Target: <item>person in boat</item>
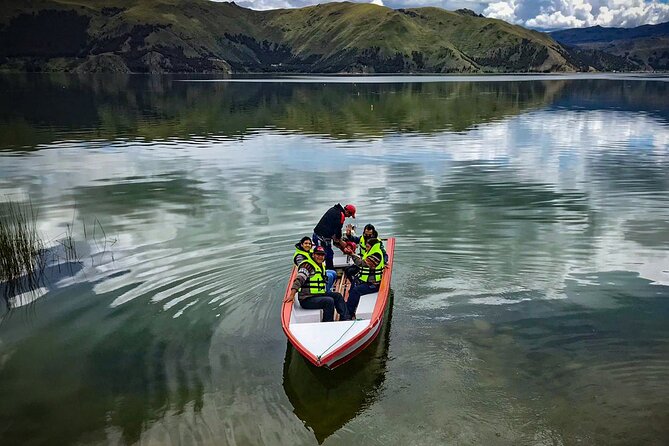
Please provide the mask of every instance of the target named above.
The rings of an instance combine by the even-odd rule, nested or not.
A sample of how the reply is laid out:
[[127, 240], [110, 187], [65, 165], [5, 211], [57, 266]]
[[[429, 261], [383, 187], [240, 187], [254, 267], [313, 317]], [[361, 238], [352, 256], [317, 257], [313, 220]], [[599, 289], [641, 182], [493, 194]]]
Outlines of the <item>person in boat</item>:
[[[309, 258], [312, 251], [313, 244], [311, 238], [305, 235], [299, 242], [294, 245], [296, 249], [293, 258], [293, 262], [298, 268], [300, 264]], [[336, 270], [326, 270], [327, 278], [326, 291], [330, 291], [336, 279], [337, 275]]]
[[363, 229], [363, 233], [359, 238], [353, 234], [353, 227], [347, 224], [346, 233], [344, 237], [347, 241], [356, 243], [359, 248], [360, 252], [360, 257], [364, 255], [366, 251], [365, 247], [366, 245], [365, 240], [370, 240], [368, 239], [374, 238], [378, 239], [381, 245], [381, 250], [383, 253], [385, 263], [389, 262], [388, 261], [388, 256], [386, 252], [384, 247], [383, 242], [379, 237], [378, 233], [375, 228], [373, 224], [367, 224]]
[[326, 253], [326, 265], [327, 269], [334, 269], [333, 261], [334, 255], [332, 248], [333, 244], [340, 248], [344, 253], [348, 254], [352, 253], [350, 249], [342, 239], [342, 231], [345, 218], [350, 217], [355, 218], [356, 208], [353, 204], [349, 204], [342, 206], [338, 203], [326, 211], [314, 228], [313, 241], [316, 246], [320, 246], [324, 248]]
[[334, 311], [336, 310], [340, 317], [340, 320], [349, 320], [350, 318], [345, 301], [340, 293], [325, 290], [325, 284], [326, 272], [324, 263], [325, 257], [325, 250], [320, 246], [315, 248], [311, 254], [299, 265], [296, 277], [291, 286], [291, 289], [286, 298], [285, 302], [293, 301], [295, 296], [299, 290], [298, 300], [301, 307], [307, 309], [323, 309], [323, 322], [330, 322], [334, 320]]
[[385, 265], [385, 261], [381, 247], [380, 241], [376, 237], [365, 241], [365, 254], [362, 256], [353, 255], [354, 262], [359, 268], [359, 274], [356, 282], [350, 290], [347, 302], [348, 313], [351, 318], [354, 318], [361, 296], [379, 291], [379, 287], [383, 276], [383, 272]]
[[[379, 242], [384, 261], [384, 266], [388, 261], [388, 256], [385, 250], [383, 243], [379, 237], [374, 225], [368, 223], [363, 229], [363, 233], [360, 237], [354, 236], [351, 225], [348, 225], [346, 229], [346, 233], [344, 237], [347, 241], [357, 243], [360, 253], [360, 257], [364, 256], [366, 252], [366, 240], [377, 239]], [[354, 264], [347, 267], [344, 271], [345, 274], [353, 284], [358, 283], [358, 277], [360, 272], [360, 268], [358, 265]]]

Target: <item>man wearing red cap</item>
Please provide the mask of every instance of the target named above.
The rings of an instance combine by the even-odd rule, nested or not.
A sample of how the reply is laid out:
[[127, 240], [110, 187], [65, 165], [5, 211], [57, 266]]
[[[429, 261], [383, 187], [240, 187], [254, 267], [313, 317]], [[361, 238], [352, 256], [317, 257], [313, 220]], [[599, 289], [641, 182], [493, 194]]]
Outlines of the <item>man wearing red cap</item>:
[[314, 229], [313, 238], [315, 246], [321, 246], [325, 249], [326, 255], [326, 269], [334, 269], [333, 260], [334, 254], [332, 247], [333, 242], [337, 246], [344, 252], [348, 254], [352, 253], [350, 249], [342, 239], [342, 231], [345, 220], [345, 218], [350, 217], [355, 218], [356, 208], [353, 204], [348, 204], [342, 207], [338, 202], [324, 214]]

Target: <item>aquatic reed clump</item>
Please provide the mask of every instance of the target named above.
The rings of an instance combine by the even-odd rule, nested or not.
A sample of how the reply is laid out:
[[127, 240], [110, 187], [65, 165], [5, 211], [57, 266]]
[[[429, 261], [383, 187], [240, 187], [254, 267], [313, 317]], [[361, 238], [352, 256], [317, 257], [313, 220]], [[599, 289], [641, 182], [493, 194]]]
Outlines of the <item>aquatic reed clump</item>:
[[38, 233], [36, 225], [36, 214], [31, 203], [24, 204], [8, 201], [0, 204], [0, 284], [4, 284], [4, 298], [18, 294], [26, 290], [36, 290], [41, 286], [43, 279], [42, 272], [45, 264], [44, 243]]
[[[30, 201], [24, 202], [5, 201], [0, 203], [0, 294], [4, 299], [7, 310], [25, 305], [46, 293], [52, 284], [66, 275], [73, 276], [85, 266], [77, 251], [77, 244], [74, 238], [74, 215], [72, 222], [66, 225], [66, 230], [56, 239], [44, 241], [37, 229], [37, 214]], [[86, 224], [83, 225], [84, 237], [82, 243], [95, 247], [96, 257], [100, 262], [109, 251], [113, 263], [114, 255], [109, 250], [117, 240], [109, 240], [99, 220], [95, 218], [92, 235], [87, 234]], [[101, 233], [102, 240], [96, 236], [96, 227]], [[94, 256], [91, 255], [91, 266], [95, 263]]]

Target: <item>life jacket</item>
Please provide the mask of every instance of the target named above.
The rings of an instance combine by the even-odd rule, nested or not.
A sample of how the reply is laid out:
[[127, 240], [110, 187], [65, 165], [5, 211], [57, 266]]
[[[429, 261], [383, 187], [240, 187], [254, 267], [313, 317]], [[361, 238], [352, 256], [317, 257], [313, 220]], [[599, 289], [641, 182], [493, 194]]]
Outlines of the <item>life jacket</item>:
[[[359, 242], [360, 252], [360, 256], [364, 256], [366, 252], [366, 251], [365, 239], [364, 234], [360, 236]], [[382, 240], [379, 238], [378, 237], [379, 243], [382, 243]]]
[[366, 247], [365, 242], [364, 235], [365, 234], [361, 235], [359, 241], [360, 255], [363, 256], [366, 254]]
[[[381, 243], [379, 242], [372, 246], [370, 250], [365, 253], [362, 257], [363, 262], [360, 268], [360, 274], [359, 278], [361, 282], [380, 282], [382, 278], [383, 270], [385, 263], [383, 253], [381, 249]], [[375, 269], [368, 266], [365, 262], [366, 258], [373, 254], [377, 254], [380, 258], [380, 262]]]
[[298, 244], [294, 245], [296, 246], [296, 250], [293, 257], [293, 261], [297, 267], [298, 266], [300, 265], [297, 263], [296, 259], [298, 255], [303, 255], [306, 259], [310, 258], [310, 253], [313, 252], [313, 249], [308, 252], [303, 250], [298, 243]]
[[325, 262], [320, 267], [309, 255], [306, 260], [301, 263], [300, 266], [306, 263], [310, 264], [314, 269], [314, 274], [309, 277], [304, 283], [300, 291], [301, 294], [308, 294], [312, 295], [317, 294], [324, 294], [326, 291], [326, 275]]

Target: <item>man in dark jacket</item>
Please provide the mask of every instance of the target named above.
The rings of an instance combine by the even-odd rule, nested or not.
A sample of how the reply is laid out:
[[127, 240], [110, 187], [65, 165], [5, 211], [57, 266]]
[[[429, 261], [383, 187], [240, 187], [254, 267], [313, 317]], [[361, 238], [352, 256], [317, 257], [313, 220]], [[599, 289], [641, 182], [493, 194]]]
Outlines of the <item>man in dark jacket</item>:
[[326, 255], [326, 269], [334, 269], [333, 260], [334, 254], [332, 247], [333, 242], [337, 246], [344, 252], [348, 254], [352, 253], [350, 249], [342, 239], [342, 231], [345, 218], [350, 217], [355, 218], [356, 209], [354, 205], [348, 204], [342, 207], [338, 202], [324, 214], [314, 229], [313, 238], [315, 246], [321, 246], [325, 249]]

